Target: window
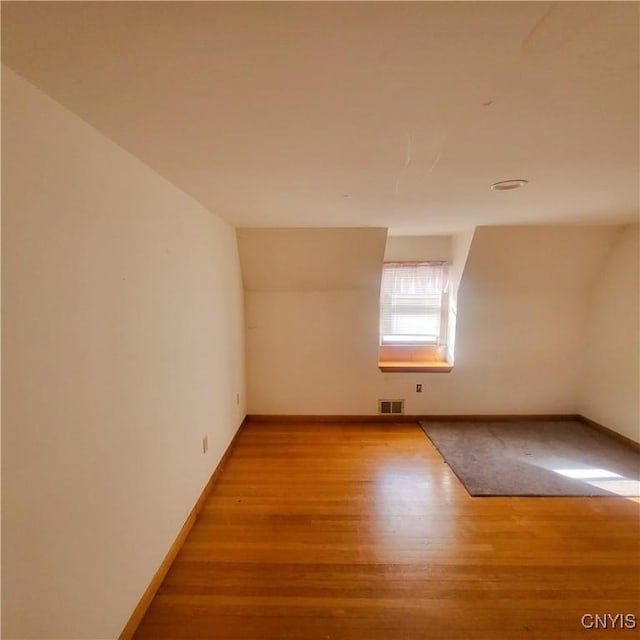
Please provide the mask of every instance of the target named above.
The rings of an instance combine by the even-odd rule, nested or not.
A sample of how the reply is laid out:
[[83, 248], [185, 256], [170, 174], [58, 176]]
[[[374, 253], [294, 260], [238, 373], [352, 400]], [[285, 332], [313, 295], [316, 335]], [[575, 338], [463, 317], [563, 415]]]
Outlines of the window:
[[379, 367], [384, 371], [450, 371], [452, 366], [447, 360], [448, 298], [448, 262], [387, 262], [383, 267], [380, 302], [380, 340]]
[[381, 320], [380, 343], [384, 345], [446, 345], [446, 322], [448, 275], [448, 264], [441, 262], [398, 262], [384, 264], [381, 287]]

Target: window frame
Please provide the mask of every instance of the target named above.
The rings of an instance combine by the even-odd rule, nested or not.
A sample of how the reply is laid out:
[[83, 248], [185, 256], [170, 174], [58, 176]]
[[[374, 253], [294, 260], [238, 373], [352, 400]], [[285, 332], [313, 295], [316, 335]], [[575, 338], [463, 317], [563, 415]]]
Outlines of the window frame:
[[[448, 336], [448, 322], [449, 300], [448, 282], [450, 263], [446, 261], [427, 261], [423, 260], [403, 261], [384, 261], [381, 282], [379, 313], [379, 350], [408, 349], [419, 349], [436, 351], [446, 349]], [[384, 340], [383, 324], [385, 315], [384, 308], [382, 283], [384, 279], [384, 270], [388, 265], [426, 266], [443, 267], [447, 269], [445, 286], [440, 292], [440, 303], [439, 334], [434, 341]]]

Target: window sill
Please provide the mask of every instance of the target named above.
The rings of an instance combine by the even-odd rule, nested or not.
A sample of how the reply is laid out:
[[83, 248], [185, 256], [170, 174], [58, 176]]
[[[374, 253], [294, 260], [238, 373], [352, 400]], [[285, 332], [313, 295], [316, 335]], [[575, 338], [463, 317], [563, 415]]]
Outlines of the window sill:
[[381, 372], [427, 372], [448, 373], [454, 368], [451, 363], [444, 361], [379, 361], [378, 366]]
[[442, 345], [436, 346], [382, 345], [379, 350], [378, 366], [382, 372], [431, 372], [448, 373], [454, 366], [446, 360], [446, 348]]

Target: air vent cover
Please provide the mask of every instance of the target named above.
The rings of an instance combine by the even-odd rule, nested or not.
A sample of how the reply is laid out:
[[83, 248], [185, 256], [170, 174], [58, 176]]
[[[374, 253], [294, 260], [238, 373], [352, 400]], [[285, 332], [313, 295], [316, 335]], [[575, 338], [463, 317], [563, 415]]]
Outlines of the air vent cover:
[[404, 400], [400, 399], [396, 400], [378, 400], [379, 414], [386, 415], [394, 415], [392, 414], [400, 415], [404, 413]]

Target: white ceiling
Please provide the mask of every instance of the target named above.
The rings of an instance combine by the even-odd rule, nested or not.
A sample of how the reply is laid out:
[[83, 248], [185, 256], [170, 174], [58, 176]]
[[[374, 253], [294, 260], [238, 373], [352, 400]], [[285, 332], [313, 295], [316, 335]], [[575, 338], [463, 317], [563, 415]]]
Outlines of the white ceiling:
[[[638, 4], [629, 2], [362, 2], [358, 3], [70, 2], [2, 2], [3, 61], [220, 216], [239, 227], [361, 226], [388, 227], [396, 234], [449, 233], [479, 224], [614, 223], [637, 220], [639, 206], [638, 126], [639, 114]], [[497, 193], [488, 189], [491, 182], [524, 177], [531, 183], [519, 191]]]

